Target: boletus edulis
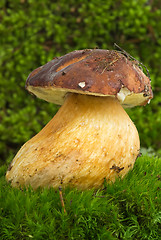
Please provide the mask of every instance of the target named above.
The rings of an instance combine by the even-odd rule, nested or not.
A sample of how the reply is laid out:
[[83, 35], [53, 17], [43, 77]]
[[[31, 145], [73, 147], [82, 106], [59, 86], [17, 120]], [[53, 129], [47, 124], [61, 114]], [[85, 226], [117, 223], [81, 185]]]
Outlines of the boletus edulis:
[[102, 185], [105, 179], [108, 181], [115, 181], [115, 177], [123, 177], [133, 166], [140, 150], [140, 145], [139, 136], [136, 128], [123, 107], [130, 108], [139, 105], [146, 105], [153, 96], [149, 78], [143, 72], [135, 61], [131, 60], [126, 56], [118, 51], [112, 50], [89, 49], [74, 51], [58, 58], [55, 58], [46, 64], [34, 70], [29, 76], [26, 83], [26, 89], [33, 94], [42, 99], [62, 106], [57, 113], [45, 127], [35, 136], [22, 146], [13, 160], [6, 174], [6, 177], [13, 187], [26, 186], [32, 185], [33, 189], [46, 186], [51, 187], [66, 186], [75, 187], [79, 189], [97, 188]]

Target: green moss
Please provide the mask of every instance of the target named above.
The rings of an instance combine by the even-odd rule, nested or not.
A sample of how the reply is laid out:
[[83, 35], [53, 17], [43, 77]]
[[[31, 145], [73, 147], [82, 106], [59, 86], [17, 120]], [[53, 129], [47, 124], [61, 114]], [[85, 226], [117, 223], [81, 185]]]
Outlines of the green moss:
[[[22, 144], [42, 129], [45, 124], [51, 119], [58, 109], [56, 106], [35, 98], [25, 91], [25, 82], [28, 75], [31, 71], [55, 57], [76, 49], [91, 48], [97, 47], [112, 50], [114, 41], [147, 66], [150, 72], [154, 94], [154, 98], [148, 106], [127, 110], [138, 129], [141, 140], [141, 146], [149, 149], [153, 149], [161, 154], [161, 140], [160, 136], [161, 122], [161, 98], [160, 94], [161, 86], [161, 13], [159, 1], [133, 0], [129, 1], [111, 0], [106, 1], [100, 0], [83, 1], [79, 0], [59, 0], [52, 2], [48, 0], [39, 1], [29, 0], [10, 0], [6, 1], [2, 0], [0, 4], [0, 136], [0, 161], [9, 163]], [[65, 189], [63, 193], [67, 214], [64, 214], [59, 198], [59, 190], [47, 189], [34, 191], [30, 188], [21, 190], [13, 189], [6, 182], [4, 177], [6, 170], [5, 164], [0, 169], [0, 239], [4, 240], [11, 239], [82, 239], [161, 239], [161, 159], [152, 157], [140, 157], [136, 162], [134, 169], [122, 180], [117, 180], [115, 184], [110, 185], [106, 183], [103, 190], [82, 192], [71, 189]]]
[[87, 239], [157, 239], [161, 239], [161, 169], [161, 159], [157, 158], [144, 156], [137, 159], [134, 169], [122, 180], [118, 179], [114, 184], [105, 183], [103, 189], [97, 190], [91, 190], [82, 192], [75, 189], [67, 189], [63, 190], [63, 196], [65, 204], [66, 212], [65, 214], [62, 208], [58, 189], [39, 189], [34, 192], [31, 188], [19, 190], [11, 188], [4, 178], [6, 167], [4, 166], [0, 168], [0, 222], [1, 228], [0, 235], [0, 239], [4, 240], [11, 239]]

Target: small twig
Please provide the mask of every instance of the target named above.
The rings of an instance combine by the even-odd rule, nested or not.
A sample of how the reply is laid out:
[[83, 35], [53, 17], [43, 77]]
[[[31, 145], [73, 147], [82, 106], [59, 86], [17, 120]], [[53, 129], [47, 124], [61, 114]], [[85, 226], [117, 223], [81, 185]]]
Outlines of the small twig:
[[66, 213], [65, 204], [64, 203], [62, 191], [62, 187], [60, 185], [59, 188], [59, 192], [61, 204], [64, 211], [64, 213]]
[[150, 80], [151, 82], [151, 80], [150, 76], [149, 71], [145, 65], [141, 62], [136, 59], [132, 56], [119, 46], [115, 43], [114, 42], [114, 46], [116, 46], [120, 51], [121, 49], [121, 53], [123, 54], [128, 58], [130, 58], [136, 61], [137, 64], [139, 65], [139, 64], [145, 68], [147, 73], [148, 77]]

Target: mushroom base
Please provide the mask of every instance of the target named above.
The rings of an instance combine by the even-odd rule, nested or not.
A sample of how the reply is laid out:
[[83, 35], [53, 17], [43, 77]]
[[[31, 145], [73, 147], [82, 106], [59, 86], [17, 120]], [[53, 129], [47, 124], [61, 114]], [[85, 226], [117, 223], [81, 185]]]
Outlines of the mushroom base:
[[6, 179], [11, 182], [11, 185], [15, 187], [31, 185], [34, 189], [46, 186], [50, 187], [67, 186], [76, 187], [80, 189], [97, 188], [101, 186], [106, 178], [107, 181], [115, 181], [116, 177], [123, 177], [129, 170], [133, 168], [134, 163], [139, 153], [140, 147], [139, 135], [135, 126], [125, 111], [116, 99], [109, 97], [100, 97], [75, 94], [70, 94], [66, 99], [64, 104], [52, 119], [39, 133], [26, 143], [21, 148], [13, 160], [6, 174]]

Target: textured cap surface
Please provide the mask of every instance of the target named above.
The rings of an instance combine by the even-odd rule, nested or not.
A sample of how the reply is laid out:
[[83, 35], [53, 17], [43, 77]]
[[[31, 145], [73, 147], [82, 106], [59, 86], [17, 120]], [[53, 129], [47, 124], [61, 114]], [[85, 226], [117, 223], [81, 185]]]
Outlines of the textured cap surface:
[[87, 49], [83, 50], [74, 51], [58, 58], [55, 58], [46, 64], [34, 70], [29, 76], [26, 83], [26, 89], [38, 97], [50, 102], [62, 105], [66, 94], [70, 92], [74, 92], [82, 94], [101, 96], [110, 96], [117, 97], [121, 104], [127, 107], [132, 107], [138, 105], [145, 105], [153, 96], [149, 78], [146, 76], [135, 62], [130, 60], [125, 56], [119, 52], [114, 50]]

